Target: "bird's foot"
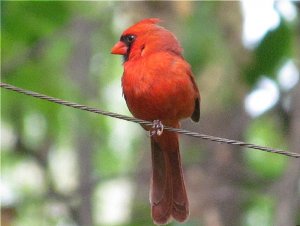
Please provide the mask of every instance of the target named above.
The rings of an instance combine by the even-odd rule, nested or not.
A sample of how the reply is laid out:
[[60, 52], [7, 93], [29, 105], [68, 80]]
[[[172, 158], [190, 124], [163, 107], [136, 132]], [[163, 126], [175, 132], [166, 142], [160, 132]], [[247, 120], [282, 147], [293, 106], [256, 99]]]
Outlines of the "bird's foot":
[[154, 120], [153, 123], [153, 125], [151, 129], [150, 130], [150, 136], [154, 136], [155, 135], [159, 136], [162, 135], [164, 128], [164, 127], [161, 121], [159, 120]]

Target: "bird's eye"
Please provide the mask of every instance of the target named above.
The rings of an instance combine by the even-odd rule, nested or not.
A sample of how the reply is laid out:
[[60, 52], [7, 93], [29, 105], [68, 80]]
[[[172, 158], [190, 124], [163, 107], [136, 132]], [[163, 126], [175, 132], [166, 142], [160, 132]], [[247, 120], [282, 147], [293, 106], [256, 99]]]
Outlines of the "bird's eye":
[[129, 45], [134, 41], [136, 37], [133, 35], [125, 35], [127, 36], [122, 36], [121, 39], [121, 41], [123, 41], [127, 44]]
[[135, 39], [135, 36], [133, 35], [128, 35], [130, 36], [126, 36], [128, 37], [126, 38], [128, 43], [132, 43]]

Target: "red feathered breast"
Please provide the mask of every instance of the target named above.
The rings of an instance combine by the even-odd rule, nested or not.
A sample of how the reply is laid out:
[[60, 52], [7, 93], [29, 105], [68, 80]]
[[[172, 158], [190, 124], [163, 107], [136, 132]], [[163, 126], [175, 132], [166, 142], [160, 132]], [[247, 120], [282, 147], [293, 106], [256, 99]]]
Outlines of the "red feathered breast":
[[124, 64], [124, 73], [122, 79], [123, 92], [128, 106], [131, 112], [135, 117], [152, 121], [158, 119], [163, 121], [166, 120], [170, 121], [174, 120], [177, 121], [183, 118], [190, 117], [193, 113], [198, 92], [192, 82], [190, 66], [180, 56], [167, 52], [158, 52], [146, 57], [142, 57], [133, 61], [129, 61]]

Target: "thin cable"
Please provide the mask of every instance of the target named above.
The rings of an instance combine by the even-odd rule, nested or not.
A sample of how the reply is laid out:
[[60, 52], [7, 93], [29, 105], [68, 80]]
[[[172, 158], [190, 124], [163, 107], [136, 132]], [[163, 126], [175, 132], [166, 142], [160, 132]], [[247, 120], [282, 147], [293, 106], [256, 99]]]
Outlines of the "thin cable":
[[[105, 111], [79, 104], [63, 100], [45, 95], [13, 86], [9, 84], [4, 83], [0, 82], [0, 87], [30, 96], [51, 102], [78, 109], [90, 112], [107, 116], [140, 124], [148, 126], [152, 126], [153, 124], [152, 122], [139, 119], [127, 116], [121, 115], [116, 113]], [[275, 153], [296, 158], [300, 158], [300, 154], [267, 147], [257, 145], [240, 141], [223, 138], [197, 133], [182, 129], [175, 128], [164, 126], [164, 130], [166, 130], [186, 135], [211, 141], [221, 143], [236, 145], [240, 146], [272, 153]]]

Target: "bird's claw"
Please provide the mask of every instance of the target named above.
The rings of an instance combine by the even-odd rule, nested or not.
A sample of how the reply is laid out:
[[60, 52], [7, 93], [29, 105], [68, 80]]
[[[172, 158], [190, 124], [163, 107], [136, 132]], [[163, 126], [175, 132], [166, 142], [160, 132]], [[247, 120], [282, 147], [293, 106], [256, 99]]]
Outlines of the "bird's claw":
[[162, 135], [164, 128], [164, 127], [161, 121], [159, 120], [154, 120], [153, 123], [153, 125], [151, 129], [150, 130], [150, 136], [154, 136], [155, 135], [159, 136]]
[[153, 123], [153, 125], [151, 129], [150, 130], [150, 136], [154, 136], [155, 135], [159, 136], [162, 135], [164, 128], [164, 127], [161, 121], [159, 120], [154, 120]]

